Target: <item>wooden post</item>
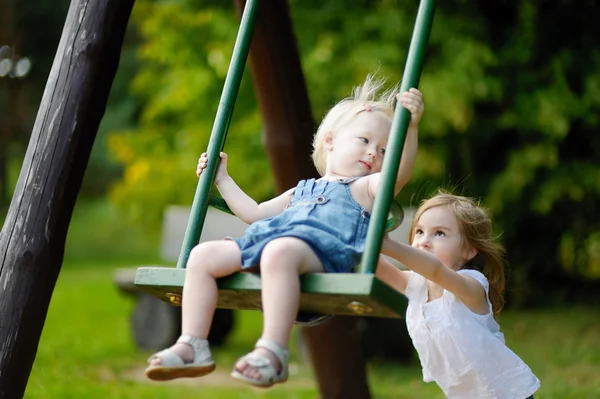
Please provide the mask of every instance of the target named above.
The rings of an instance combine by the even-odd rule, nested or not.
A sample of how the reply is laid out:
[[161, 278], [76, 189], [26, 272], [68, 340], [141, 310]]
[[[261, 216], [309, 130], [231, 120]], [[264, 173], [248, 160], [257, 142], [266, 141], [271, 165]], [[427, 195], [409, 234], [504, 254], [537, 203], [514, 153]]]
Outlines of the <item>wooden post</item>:
[[[299, 180], [318, 176], [310, 157], [312, 150], [312, 139], [315, 129], [295, 38], [286, 0], [268, 0], [261, 3], [250, 52], [251, 71], [264, 124], [264, 137], [266, 149], [275, 179], [276, 189], [280, 193], [296, 185]], [[357, 327], [357, 317], [337, 317], [317, 327], [302, 328], [302, 336], [308, 347], [322, 399], [365, 399], [370, 398], [366, 375], [366, 364]], [[240, 14], [245, 0], [234, 0]]]
[[[250, 64], [255, 90], [263, 120], [263, 138], [275, 180], [276, 190], [280, 193], [296, 185], [299, 180], [318, 176], [310, 157], [312, 150], [312, 138], [315, 128], [305, 83], [288, 8], [287, 0], [265, 0], [260, 3], [250, 54]], [[245, 0], [235, 0], [240, 16]]]
[[134, 0], [72, 0], [56, 55], [39, 109], [19, 179], [0, 238], [0, 398], [18, 398], [23, 396], [37, 349], [52, 293], [61, 267], [67, 230], [98, 127], [105, 110], [108, 96], [117, 67], [124, 35]]

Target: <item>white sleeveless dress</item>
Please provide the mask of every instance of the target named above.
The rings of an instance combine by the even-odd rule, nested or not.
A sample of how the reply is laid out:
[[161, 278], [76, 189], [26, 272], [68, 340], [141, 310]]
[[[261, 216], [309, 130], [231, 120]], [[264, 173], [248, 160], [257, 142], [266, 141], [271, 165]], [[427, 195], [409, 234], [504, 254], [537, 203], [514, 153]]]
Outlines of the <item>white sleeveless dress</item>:
[[464, 269], [457, 272], [473, 278], [480, 282], [485, 290], [489, 308], [488, 314], [480, 315], [473, 312], [453, 294], [445, 290], [440, 298], [428, 302], [427, 279], [413, 271], [408, 281], [405, 293], [409, 300], [406, 316], [408, 330], [419, 356], [423, 370], [423, 378], [425, 382], [435, 381], [449, 399], [526, 399], [535, 393], [540, 387], [540, 382], [525, 363], [505, 345], [504, 336], [493, 316], [491, 304], [489, 300], [489, 284], [485, 276], [477, 270]]

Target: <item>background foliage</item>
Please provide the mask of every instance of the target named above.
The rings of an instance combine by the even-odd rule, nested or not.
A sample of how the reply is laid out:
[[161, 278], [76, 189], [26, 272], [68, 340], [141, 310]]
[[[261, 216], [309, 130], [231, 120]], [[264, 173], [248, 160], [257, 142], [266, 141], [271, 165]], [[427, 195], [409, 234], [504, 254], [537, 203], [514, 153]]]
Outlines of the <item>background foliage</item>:
[[[439, 2], [420, 88], [425, 93], [426, 111], [421, 129], [420, 150], [412, 182], [400, 196], [404, 204], [414, 205], [441, 186], [482, 199], [493, 213], [509, 253], [509, 307], [545, 305], [549, 310], [507, 310], [500, 320], [510, 347], [523, 357], [542, 381], [542, 397], [598, 397], [597, 305], [600, 301], [600, 143], [597, 132], [600, 103], [600, 47], [596, 31], [600, 8], [597, 0], [451, 0]], [[159, 251], [161, 217], [166, 204], [190, 205], [196, 184], [194, 170], [197, 158], [206, 147], [239, 22], [231, 0], [137, 0], [106, 113], [99, 131], [70, 227], [63, 268], [54, 295], [25, 397], [140, 397], [166, 398], [199, 391], [196, 386], [155, 386], [139, 381], [148, 353], [139, 353], [129, 334], [132, 302], [118, 293], [113, 284], [114, 267], [161, 263]], [[314, 116], [316, 120], [374, 70], [395, 84], [401, 77], [418, 2], [405, 0], [289, 0]], [[0, 46], [10, 45], [17, 55], [30, 57], [34, 67], [23, 79], [0, 77], [0, 222], [4, 218], [63, 26], [69, 0], [0, 0]], [[226, 146], [231, 158], [230, 171], [243, 188], [259, 202], [275, 194], [261, 136], [261, 123], [250, 76], [245, 74]], [[435, 385], [422, 383], [418, 365], [387, 365], [377, 360], [369, 362], [371, 388], [376, 397], [430, 397], [441, 394]], [[219, 363], [229, 364], [249, 347], [261, 324], [256, 313], [245, 313], [226, 348], [217, 353]], [[307, 386], [292, 385], [267, 393], [268, 397], [314, 397], [316, 390], [311, 374], [306, 369], [294, 378]], [[202, 389], [216, 397], [255, 397], [255, 392], [228, 386]], [[586, 307], [575, 306], [577, 299], [586, 303]]]
[[[480, 2], [445, 2], [438, 7], [421, 85], [426, 99], [426, 115], [422, 123], [420, 152], [411, 184], [404, 192], [404, 201], [413, 203], [442, 185], [466, 194], [480, 197], [493, 212], [508, 249], [512, 269], [513, 297], [519, 303], [536, 297], [526, 287], [532, 278], [550, 282], [559, 275], [573, 280], [600, 278], [600, 239], [597, 202], [600, 192], [599, 141], [596, 131], [600, 104], [600, 52], [594, 40], [593, 27], [597, 11], [579, 13], [575, 2]], [[136, 129], [110, 138], [111, 148], [126, 166], [125, 177], [112, 192], [113, 198], [151, 219], [168, 203], [189, 203], [195, 183], [190, 177], [197, 155], [206, 145], [236, 31], [237, 19], [230, 6], [192, 1], [164, 2], [140, 1], [134, 15], [143, 43], [137, 52], [142, 67], [133, 81], [133, 89], [144, 105]], [[315, 9], [315, 2], [290, 1], [291, 10], [316, 121], [368, 73], [374, 71], [394, 82], [400, 80], [416, 11], [415, 2], [403, 1], [357, 2], [329, 1]], [[274, 194], [260, 140], [260, 120], [248, 78], [243, 84], [226, 148], [231, 157], [231, 173], [258, 201]]]
[[[600, 51], [595, 26], [600, 14], [597, 1], [577, 2], [573, 0], [473, 1], [439, 1], [420, 87], [425, 96], [426, 111], [421, 128], [419, 155], [411, 183], [401, 194], [401, 201], [411, 206], [441, 186], [481, 199], [492, 211], [509, 253], [511, 302], [515, 305], [566, 302], [595, 293], [600, 279], [600, 139], [597, 133], [600, 104]], [[150, 229], [158, 229], [165, 205], [191, 203], [196, 183], [194, 172], [197, 157], [206, 147], [238, 25], [232, 2], [197, 0], [156, 1], [137, 0], [120, 67], [84, 183], [83, 198], [100, 198], [106, 195], [135, 221]], [[406, 0], [353, 1], [333, 0], [325, 2], [289, 0], [290, 7], [315, 120], [319, 121], [325, 111], [374, 70], [394, 83], [400, 80], [418, 3]], [[248, 72], [242, 83], [225, 150], [230, 154], [230, 173], [251, 196], [260, 201], [275, 194], [261, 138], [261, 121]], [[38, 32], [26, 29], [41, 13], [31, 5], [18, 9], [15, 27], [22, 52], [31, 52], [36, 72], [20, 83], [33, 104], [38, 100], [54, 49], [43, 40], [57, 41], [63, 21], [55, 17]], [[20, 136], [10, 136], [13, 161], [20, 150], [13, 145]], [[21, 131], [30, 131], [32, 118], [21, 124]], [[66, 0], [59, 5], [50, 16], [65, 10]], [[15, 160], [11, 170], [19, 169]]]

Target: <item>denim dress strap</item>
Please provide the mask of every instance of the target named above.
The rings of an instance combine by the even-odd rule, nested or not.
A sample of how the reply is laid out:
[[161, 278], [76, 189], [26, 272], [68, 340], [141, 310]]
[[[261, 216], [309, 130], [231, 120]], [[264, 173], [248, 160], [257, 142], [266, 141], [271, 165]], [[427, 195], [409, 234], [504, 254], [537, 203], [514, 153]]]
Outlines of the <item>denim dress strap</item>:
[[349, 184], [359, 179], [364, 176], [356, 176], [358, 177], [353, 177], [342, 179], [337, 179], [338, 182], [345, 184]]

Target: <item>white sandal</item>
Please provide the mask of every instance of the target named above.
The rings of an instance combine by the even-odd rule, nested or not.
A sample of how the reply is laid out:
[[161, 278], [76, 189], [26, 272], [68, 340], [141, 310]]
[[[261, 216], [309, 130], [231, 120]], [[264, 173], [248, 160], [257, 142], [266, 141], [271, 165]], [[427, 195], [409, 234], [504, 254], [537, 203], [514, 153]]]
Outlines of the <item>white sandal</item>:
[[278, 373], [268, 357], [252, 353], [246, 355], [238, 360], [236, 364], [241, 361], [245, 362], [260, 373], [261, 377], [259, 379], [249, 378], [234, 368], [231, 374], [233, 378], [251, 385], [267, 388], [272, 386], [277, 383], [282, 383], [288, 380], [288, 366], [289, 350], [282, 348], [272, 341], [264, 339], [259, 339], [254, 348], [265, 348], [274, 354], [280, 362], [280, 371]]
[[151, 364], [146, 368], [145, 375], [150, 379], [160, 381], [165, 381], [187, 377], [200, 377], [211, 373], [215, 368], [215, 362], [213, 361], [207, 340], [203, 340], [189, 335], [182, 335], [176, 342], [190, 345], [194, 352], [194, 360], [190, 363], [185, 363], [177, 353], [170, 349], [166, 349], [151, 356], [148, 360], [149, 364], [153, 359], [158, 359], [162, 362], [156, 366]]

